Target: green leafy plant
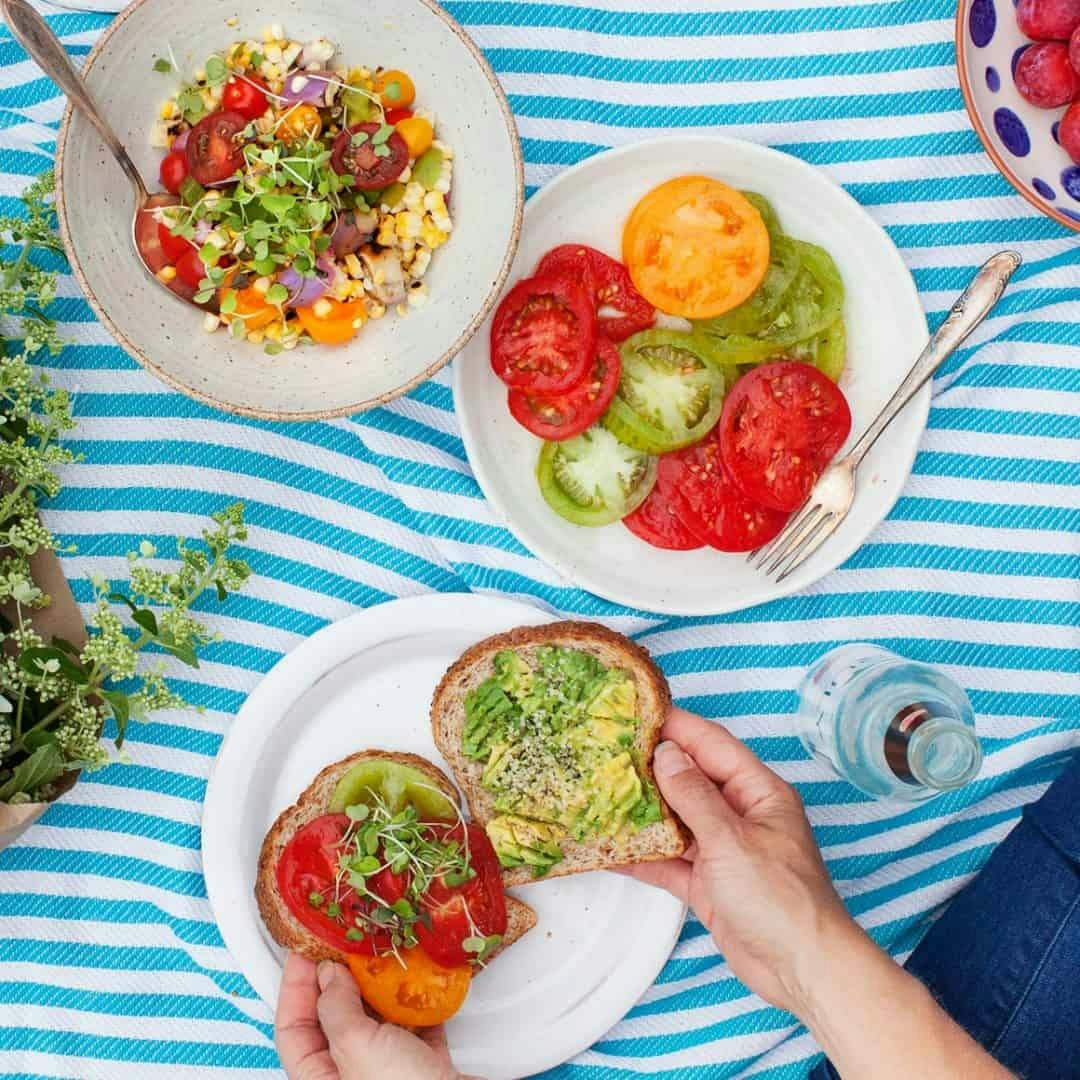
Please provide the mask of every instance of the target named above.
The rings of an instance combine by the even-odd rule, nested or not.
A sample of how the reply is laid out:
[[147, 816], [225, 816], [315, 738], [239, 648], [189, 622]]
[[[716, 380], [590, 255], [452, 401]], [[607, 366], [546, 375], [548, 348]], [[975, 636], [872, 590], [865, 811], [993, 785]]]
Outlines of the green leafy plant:
[[[31, 366], [31, 357], [43, 348], [55, 353], [62, 347], [55, 324], [44, 311], [55, 295], [56, 274], [40, 265], [41, 252], [61, 252], [50, 200], [54, 180], [48, 171], [23, 196], [26, 215], [0, 218], [0, 237], [16, 254], [0, 260], [0, 298], [5, 330], [14, 325], [17, 333], [0, 338], [0, 611], [0, 804], [49, 800], [56, 792], [55, 784], [67, 771], [98, 768], [110, 759], [99, 735], [107, 718], [116, 721], [115, 745], [121, 748], [129, 720], [141, 720], [152, 711], [186, 704], [165, 682], [163, 653], [197, 668], [199, 650], [216, 638], [191, 612], [192, 604], [209, 589], [222, 601], [251, 574], [246, 564], [229, 556], [230, 544], [246, 539], [242, 503], [216, 514], [197, 545], [177, 541], [178, 564], [165, 568], [152, 563], [158, 552], [147, 540], [129, 555], [130, 583], [117, 590], [101, 577], [93, 581], [95, 603], [86, 641], [79, 647], [57, 636], [47, 640], [33, 626], [33, 613], [52, 602], [34, 581], [30, 559], [40, 551], [68, 553], [38, 518], [39, 499], [56, 497], [61, 487], [56, 469], [76, 459], [58, 440], [73, 424], [68, 395]], [[140, 654], [149, 648], [159, 653], [158, 660], [140, 664]]]

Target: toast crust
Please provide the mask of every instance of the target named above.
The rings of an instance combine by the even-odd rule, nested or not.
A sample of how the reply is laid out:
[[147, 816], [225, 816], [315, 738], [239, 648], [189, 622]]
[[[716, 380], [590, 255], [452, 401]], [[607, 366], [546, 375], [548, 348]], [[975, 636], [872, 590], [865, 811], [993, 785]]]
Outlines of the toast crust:
[[[639, 725], [635, 741], [645, 778], [655, 786], [651, 760], [672, 700], [667, 680], [648, 652], [639, 644], [601, 624], [581, 621], [563, 621], [532, 627], [522, 627], [484, 639], [468, 649], [445, 673], [433, 695], [431, 714], [434, 740], [463, 792], [473, 818], [485, 825], [496, 813], [491, 795], [481, 787], [482, 764], [466, 759], [461, 746], [465, 717], [464, 702], [466, 694], [490, 675], [495, 654], [507, 648], [527, 654], [542, 646], [562, 646], [587, 652], [608, 667], [624, 668], [633, 678], [637, 689]], [[690, 838], [684, 826], [661, 796], [662, 820], [625, 836], [593, 838], [580, 843], [568, 838], [560, 842], [565, 857], [541, 878], [535, 878], [528, 866], [503, 869], [504, 884], [511, 887], [559, 876], [678, 857], [686, 850]]]
[[[462, 799], [448, 776], [427, 759], [414, 754], [371, 749], [355, 753], [322, 769], [292, 805], [281, 812], [265, 836], [260, 851], [254, 892], [261, 916], [274, 941], [287, 950], [298, 953], [316, 962], [327, 960], [345, 963], [345, 954], [315, 936], [294, 917], [279, 894], [276, 882], [276, 867], [282, 851], [298, 830], [324, 814], [337, 781], [354, 765], [365, 760], [386, 760], [411, 767], [423, 773], [457, 806]], [[508, 924], [502, 945], [492, 955], [492, 959], [536, 924], [537, 917], [532, 908], [513, 897], [506, 896]]]

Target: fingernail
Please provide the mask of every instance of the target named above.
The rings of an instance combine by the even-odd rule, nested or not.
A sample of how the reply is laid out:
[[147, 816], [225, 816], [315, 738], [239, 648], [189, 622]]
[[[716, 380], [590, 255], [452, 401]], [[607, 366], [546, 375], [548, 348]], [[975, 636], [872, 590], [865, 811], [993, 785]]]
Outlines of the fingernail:
[[319, 965], [317, 971], [317, 979], [321, 991], [325, 991], [334, 979], [336, 974], [336, 965], [332, 961], [324, 960]]
[[681, 748], [675, 743], [671, 741], [664, 741], [659, 743], [654, 753], [653, 765], [654, 771], [658, 776], [670, 777], [689, 769], [693, 763]]

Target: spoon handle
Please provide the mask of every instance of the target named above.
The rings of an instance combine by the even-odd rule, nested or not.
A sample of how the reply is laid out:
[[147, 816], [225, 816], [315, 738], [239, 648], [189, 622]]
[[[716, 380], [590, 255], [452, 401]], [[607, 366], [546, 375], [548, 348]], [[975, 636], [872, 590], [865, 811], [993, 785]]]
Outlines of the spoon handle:
[[42, 70], [64, 93], [75, 107], [80, 109], [97, 131], [136, 189], [140, 206], [147, 197], [146, 187], [138, 171], [121, 142], [99, 112], [80, 75], [71, 62], [61, 43], [41, 15], [25, 0], [0, 0], [0, 11], [12, 35], [36, 62]]
[[941, 365], [983, 320], [997, 303], [1014, 271], [1020, 266], [1021, 258], [1017, 252], [1006, 250], [994, 254], [980, 268], [959, 298], [955, 301], [947, 317], [932, 337], [901, 384], [846, 457], [853, 467], [857, 466], [883, 431]]

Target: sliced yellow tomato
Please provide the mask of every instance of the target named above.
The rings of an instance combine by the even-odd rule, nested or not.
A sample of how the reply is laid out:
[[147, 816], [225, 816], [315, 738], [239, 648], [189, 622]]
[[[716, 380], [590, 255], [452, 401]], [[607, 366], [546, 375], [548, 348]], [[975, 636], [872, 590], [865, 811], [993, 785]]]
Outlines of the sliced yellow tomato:
[[389, 109], [409, 107], [415, 99], [415, 86], [410, 76], [403, 71], [396, 69], [390, 69], [377, 74], [375, 81], [375, 90], [379, 95], [384, 106]]
[[770, 245], [767, 229], [758, 210], [740, 193], [717, 180], [702, 176], [682, 176], [666, 182], [648, 192], [636, 205], [625, 223], [623, 235], [623, 259], [638, 291], [663, 312], [691, 319], [711, 318], [732, 309], [750, 297], [760, 285], [769, 267]]
[[263, 296], [252, 285], [240, 290], [222, 288], [219, 293], [219, 299], [223, 299], [227, 293], [234, 292], [236, 297], [235, 309], [229, 314], [242, 318], [245, 330], [249, 331], [261, 329], [282, 317], [278, 308], [268, 303]]
[[292, 108], [284, 115], [277, 129], [280, 138], [286, 143], [305, 138], [313, 138], [320, 133], [322, 126], [322, 121], [318, 111], [312, 104], [302, 103]]
[[433, 128], [429, 121], [421, 117], [412, 116], [399, 121], [396, 126], [396, 130], [403, 138], [408, 148], [410, 158], [417, 159], [431, 147], [433, 139]]
[[420, 946], [401, 952], [404, 967], [394, 955], [377, 956], [347, 955], [346, 960], [364, 999], [384, 1020], [406, 1027], [431, 1027], [446, 1021], [459, 1010], [469, 990], [472, 974], [471, 965], [447, 968], [435, 963]]
[[317, 344], [340, 344], [348, 341], [356, 334], [358, 327], [356, 323], [362, 323], [366, 318], [366, 312], [363, 301], [344, 302], [324, 297], [311, 306], [296, 308], [296, 314], [303, 328]]

